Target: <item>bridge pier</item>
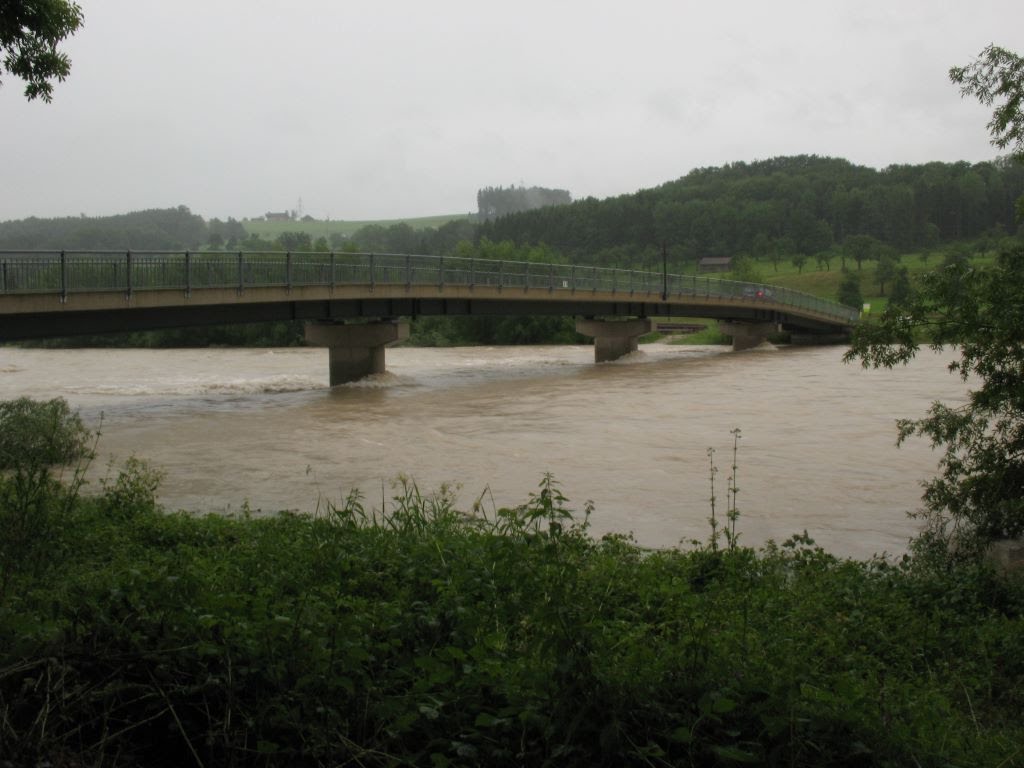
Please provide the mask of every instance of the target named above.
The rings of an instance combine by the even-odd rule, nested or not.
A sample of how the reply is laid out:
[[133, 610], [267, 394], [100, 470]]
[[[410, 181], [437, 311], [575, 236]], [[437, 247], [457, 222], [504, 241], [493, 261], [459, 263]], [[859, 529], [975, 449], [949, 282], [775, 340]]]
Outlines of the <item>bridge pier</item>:
[[732, 337], [733, 351], [740, 351], [755, 347], [767, 340], [770, 335], [779, 331], [778, 323], [761, 322], [719, 321], [719, 327], [722, 333]]
[[638, 338], [651, 330], [652, 324], [648, 318], [611, 321], [590, 319], [576, 319], [576, 332], [594, 338], [595, 362], [611, 361], [638, 350]]
[[834, 333], [806, 333], [790, 332], [790, 343], [794, 345], [810, 346], [840, 344], [844, 344], [849, 343], [851, 337], [850, 332]]
[[327, 321], [318, 321], [305, 324], [305, 337], [311, 346], [329, 347], [329, 376], [330, 386], [355, 381], [370, 375], [385, 372], [385, 346], [409, 338], [409, 322], [378, 322], [358, 324], [344, 324]]

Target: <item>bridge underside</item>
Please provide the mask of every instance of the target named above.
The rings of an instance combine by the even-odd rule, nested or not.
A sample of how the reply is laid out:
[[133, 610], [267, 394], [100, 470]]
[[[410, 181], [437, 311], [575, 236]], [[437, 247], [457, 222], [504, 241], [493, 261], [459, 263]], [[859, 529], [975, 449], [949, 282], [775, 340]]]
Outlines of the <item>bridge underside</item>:
[[0, 341], [6, 341], [207, 325], [296, 320], [339, 321], [426, 316], [501, 316], [530, 315], [637, 318], [670, 316], [697, 317], [753, 323], [771, 323], [800, 334], [805, 340], [843, 333], [847, 329], [824, 317], [799, 315], [769, 301], [727, 300], [687, 296], [662, 300], [660, 294], [630, 295], [624, 292], [578, 292], [566, 297], [533, 290], [526, 296], [522, 290], [464, 289], [433, 297], [401, 295], [403, 290], [379, 291], [377, 295], [328, 295], [323, 289], [254, 289], [241, 294], [229, 291], [196, 292], [189, 298], [176, 291], [150, 291], [129, 296], [119, 293], [98, 293], [68, 296], [63, 303], [56, 294], [5, 297], [11, 311], [0, 313]]
[[650, 329], [650, 316], [695, 316], [721, 320], [723, 329], [732, 336], [736, 350], [757, 344], [771, 328], [798, 331], [805, 341], [844, 331], [834, 320], [803, 310], [795, 314], [790, 307], [763, 300], [693, 296], [662, 297], [659, 293], [534, 290], [497, 287], [441, 287], [389, 285], [328, 288], [313, 286], [293, 288], [206, 289], [185, 294], [175, 290], [150, 290], [127, 294], [113, 291], [69, 294], [9, 294], [0, 305], [0, 341], [5, 341], [221, 324], [288, 321], [307, 321], [307, 342], [329, 348], [330, 384], [335, 385], [384, 371], [385, 347], [408, 336], [408, 325], [398, 319], [422, 316], [480, 316], [557, 315], [578, 317], [577, 330], [595, 338], [595, 361], [612, 360], [636, 349], [638, 337]]

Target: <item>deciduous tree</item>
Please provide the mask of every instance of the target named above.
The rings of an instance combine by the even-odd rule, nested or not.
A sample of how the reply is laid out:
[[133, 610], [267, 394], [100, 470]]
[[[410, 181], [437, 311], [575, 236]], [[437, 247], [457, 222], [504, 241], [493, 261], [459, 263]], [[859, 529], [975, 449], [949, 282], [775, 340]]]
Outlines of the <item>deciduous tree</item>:
[[955, 261], [923, 276], [919, 285], [908, 301], [888, 307], [877, 323], [859, 325], [847, 359], [860, 358], [865, 366], [888, 367], [906, 363], [917, 354], [922, 333], [935, 351], [956, 343], [961, 355], [949, 368], [964, 379], [979, 382], [963, 405], [934, 404], [924, 418], [899, 421], [899, 442], [915, 434], [929, 437], [935, 447], [945, 447], [940, 475], [926, 483], [924, 499], [929, 535], [943, 539], [954, 535], [962, 541], [980, 543], [990, 540], [1024, 535], [1024, 387], [1020, 386], [1024, 370], [1024, 304], [1019, 300], [1024, 282], [1024, 247], [1001, 254], [993, 267], [980, 269], [967, 262]]
[[974, 96], [985, 106], [997, 105], [988, 126], [993, 145], [1000, 149], [1009, 149], [1013, 155], [1024, 155], [1024, 58], [1006, 49], [993, 45], [988, 45], [974, 62], [962, 67], [952, 67], [949, 72], [950, 79], [960, 86], [961, 96]]
[[744, 282], [759, 283], [763, 282], [764, 278], [757, 266], [756, 262], [749, 256], [745, 254], [741, 254], [733, 259], [731, 271], [733, 279]]
[[815, 254], [815, 258], [818, 265], [819, 271], [823, 268], [827, 271], [830, 271], [830, 263], [835, 255], [835, 250], [829, 247], [829, 249], [821, 251]]
[[[941, 552], [950, 541], [958, 542], [960, 552], [978, 551], [990, 540], [1024, 536], [1024, 359], [1024, 301], [1024, 247], [1017, 241], [997, 255], [995, 265], [980, 268], [961, 253], [951, 253], [941, 268], [925, 275], [906, 301], [890, 304], [877, 323], [859, 325], [847, 359], [859, 358], [865, 366], [890, 367], [908, 362], [918, 351], [922, 335], [935, 351], [956, 344], [960, 355], [949, 367], [973, 386], [964, 405], [933, 404], [926, 417], [899, 421], [899, 441], [916, 434], [928, 437], [934, 446], [946, 449], [940, 464], [941, 474], [925, 484], [924, 507], [920, 514], [928, 522], [917, 547], [934, 543]], [[964, 95], [974, 95], [987, 106], [1002, 98], [989, 125], [993, 144], [1001, 148], [1012, 147], [1016, 158], [1024, 157], [1024, 62], [1016, 55], [991, 45], [974, 64], [949, 71]]]
[[889, 301], [891, 305], [902, 306], [909, 302], [912, 294], [912, 286], [910, 281], [908, 269], [901, 266], [896, 268], [895, 275], [892, 282], [892, 289]]
[[837, 300], [842, 304], [860, 310], [863, 304], [863, 299], [860, 287], [860, 278], [859, 274], [845, 269], [838, 289]]
[[861, 269], [863, 261], [870, 258], [875, 249], [879, 243], [876, 239], [869, 235], [854, 235], [846, 238], [844, 242], [843, 247], [845, 254], [852, 258], [856, 261], [858, 271]]
[[3, 56], [1, 71], [5, 71], [26, 82], [25, 95], [28, 100], [39, 98], [46, 102], [52, 101], [53, 81], [62, 81], [69, 75], [71, 65], [69, 57], [58, 49], [58, 45], [82, 26], [83, 14], [78, 4], [67, 0], [4, 0], [0, 5], [0, 52]]
[[76, 495], [84, 479], [81, 472], [75, 471], [70, 484], [60, 483], [61, 469], [80, 460], [91, 458], [90, 433], [76, 413], [71, 411], [66, 401], [59, 399], [42, 402], [23, 398], [16, 400], [0, 401], [0, 531], [0, 604], [14, 574], [38, 561], [47, 544], [48, 535], [57, 521], [56, 517], [67, 501]]
[[879, 291], [880, 295], [885, 296], [885, 284], [895, 279], [898, 267], [898, 262], [894, 252], [883, 246], [879, 251], [878, 262], [875, 274], [876, 280], [879, 286]]

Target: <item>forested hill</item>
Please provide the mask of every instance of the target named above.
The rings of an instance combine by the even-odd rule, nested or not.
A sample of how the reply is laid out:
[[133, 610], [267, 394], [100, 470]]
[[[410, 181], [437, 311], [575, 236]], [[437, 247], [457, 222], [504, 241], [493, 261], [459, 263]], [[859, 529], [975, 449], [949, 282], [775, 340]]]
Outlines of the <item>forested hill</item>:
[[68, 249], [118, 249], [153, 250], [195, 248], [206, 243], [209, 236], [209, 227], [202, 217], [192, 213], [185, 205], [176, 208], [146, 210], [113, 216], [99, 217], [28, 218], [14, 221], [0, 222], [0, 249], [40, 249], [45, 250]]
[[881, 171], [853, 164], [845, 160], [814, 156], [794, 156], [694, 170], [681, 178], [651, 189], [604, 200], [589, 198], [567, 205], [514, 214], [481, 224], [480, 235], [494, 241], [510, 240], [518, 244], [544, 243], [568, 255], [615, 263], [633, 253], [667, 246], [676, 259], [747, 253], [758, 258], [774, 250], [786, 253], [816, 254], [855, 235], [868, 235], [903, 252], [950, 241], [1014, 231], [1014, 201], [1024, 193], [1024, 166], [1003, 159], [972, 165], [966, 162], [892, 166]]
[[0, 249], [95, 249], [170, 250], [207, 248], [358, 249], [371, 251], [490, 254], [500, 244], [500, 258], [525, 258], [528, 250], [545, 259], [570, 259], [593, 264], [628, 267], [647, 264], [664, 243], [674, 266], [706, 256], [813, 257], [840, 245], [858, 241], [888, 246], [900, 253], [931, 248], [953, 241], [1015, 233], [1014, 201], [1024, 194], [1024, 166], [1004, 160], [974, 164], [963, 162], [891, 166], [883, 171], [853, 164], [843, 159], [796, 156], [698, 169], [658, 187], [603, 200], [591, 198], [504, 215], [477, 225], [462, 216], [437, 228], [415, 229], [406, 223], [370, 224], [347, 236], [339, 232], [315, 240], [302, 221], [291, 222], [289, 230], [271, 242], [254, 236], [235, 219], [205, 221], [186, 207], [140, 211], [108, 217], [31, 218], [0, 223]]

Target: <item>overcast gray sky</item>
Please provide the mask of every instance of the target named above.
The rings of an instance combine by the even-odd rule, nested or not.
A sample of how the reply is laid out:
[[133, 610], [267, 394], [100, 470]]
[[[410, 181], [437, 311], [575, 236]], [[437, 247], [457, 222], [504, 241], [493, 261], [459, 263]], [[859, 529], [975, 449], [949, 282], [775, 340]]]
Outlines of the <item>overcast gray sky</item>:
[[624, 194], [680, 177], [694, 168], [794, 154], [830, 155], [877, 168], [896, 163], [992, 159], [986, 128], [990, 110], [961, 98], [946, 74], [950, 66], [968, 63], [991, 41], [1024, 54], [1024, 1], [871, 0], [676, 1], [520, 0], [515, 2], [371, 0], [80, 0], [86, 23], [64, 47], [72, 57], [72, 75], [55, 89], [53, 104], [24, 101], [22, 81], [6, 76], [0, 89], [0, 221], [30, 216], [99, 215], [183, 204], [207, 218], [246, 217], [298, 207], [317, 218], [360, 220], [475, 211], [478, 187], [515, 184], [567, 188], [575, 198]]

